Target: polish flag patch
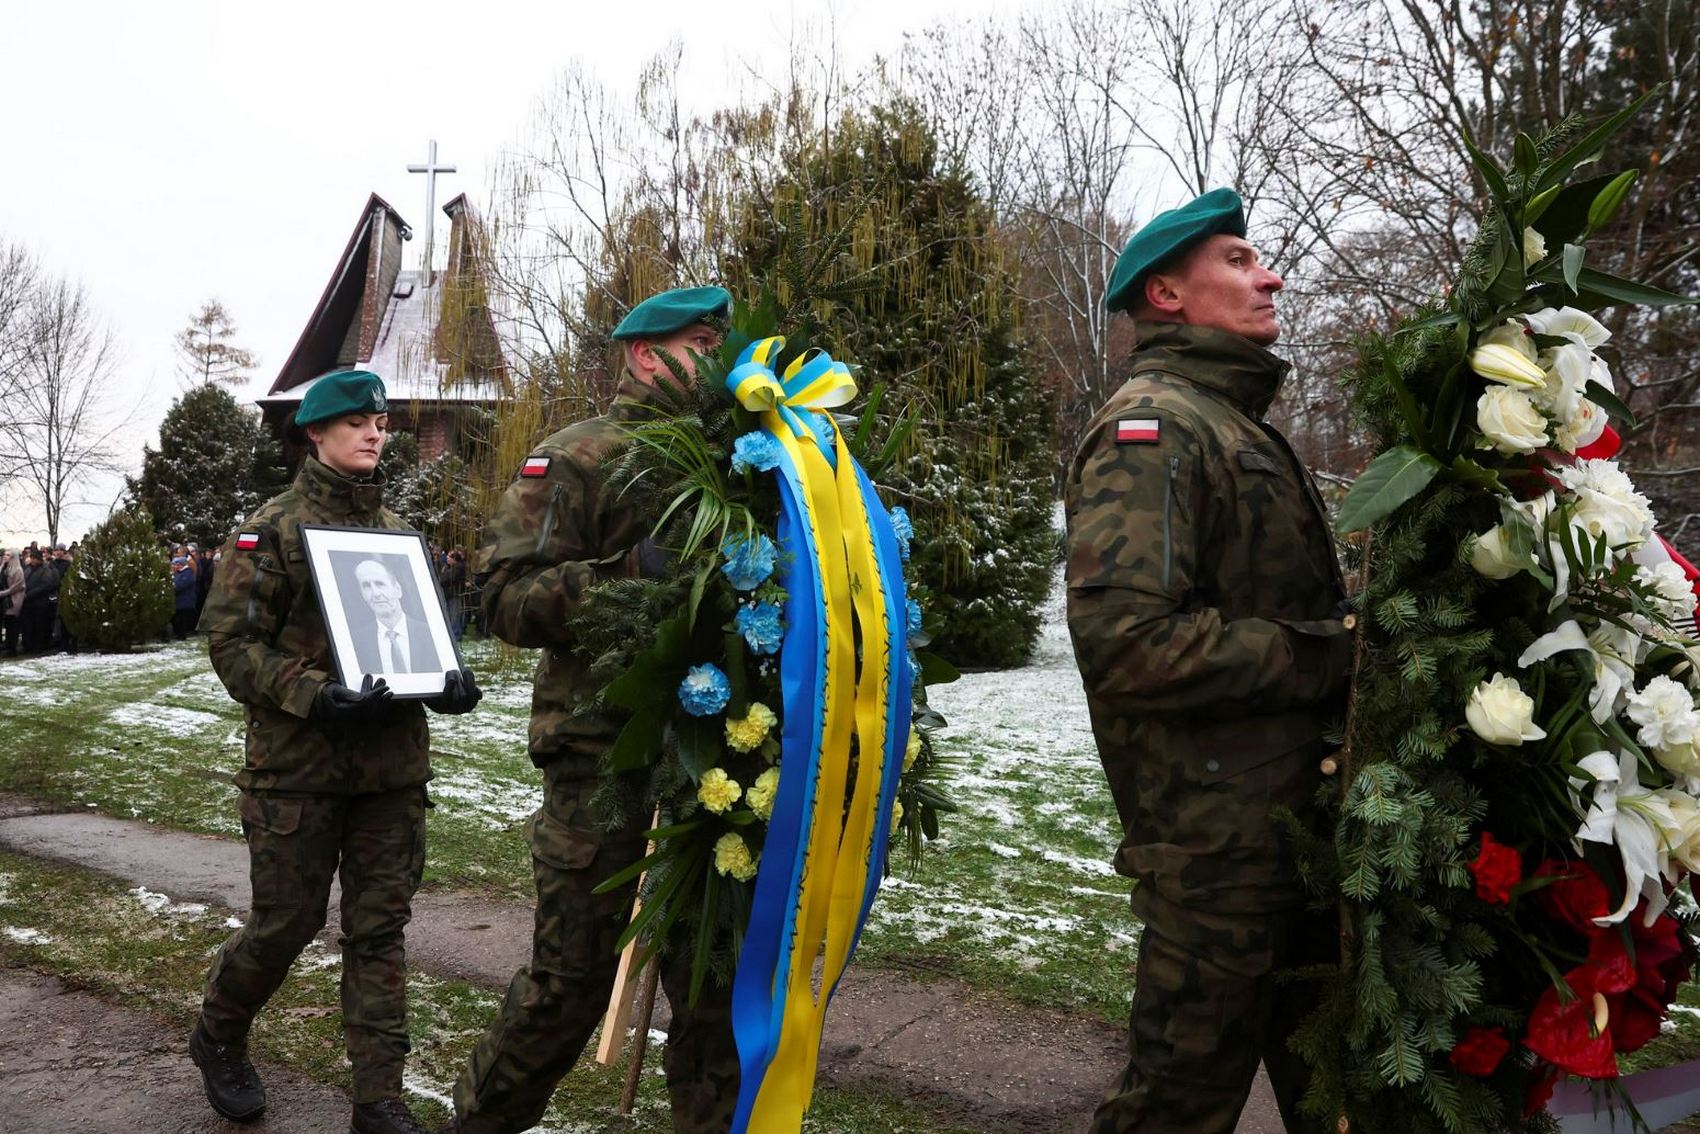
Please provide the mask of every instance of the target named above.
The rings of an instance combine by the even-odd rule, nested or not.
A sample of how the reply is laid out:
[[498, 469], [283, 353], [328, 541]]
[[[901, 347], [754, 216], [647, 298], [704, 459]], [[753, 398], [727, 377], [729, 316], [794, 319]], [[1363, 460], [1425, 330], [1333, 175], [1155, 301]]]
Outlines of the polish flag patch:
[[546, 476], [552, 459], [546, 456], [533, 456], [526, 459], [520, 470], [520, 476], [524, 478], [541, 478]]
[[260, 539], [258, 533], [242, 532], [237, 535], [234, 546], [239, 550], [255, 550], [259, 545]]
[[1155, 444], [1160, 442], [1160, 419], [1122, 419], [1117, 422], [1116, 431], [1116, 443], [1121, 444]]

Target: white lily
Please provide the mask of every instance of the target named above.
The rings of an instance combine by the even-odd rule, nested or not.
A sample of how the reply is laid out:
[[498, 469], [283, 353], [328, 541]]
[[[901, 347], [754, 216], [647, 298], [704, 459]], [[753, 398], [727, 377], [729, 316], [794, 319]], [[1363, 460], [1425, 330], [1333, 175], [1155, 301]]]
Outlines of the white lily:
[[1515, 347], [1495, 342], [1490, 342], [1476, 347], [1468, 356], [1469, 365], [1476, 373], [1489, 380], [1525, 390], [1544, 390], [1547, 381], [1545, 370]]
[[1546, 369], [1544, 390], [1537, 394], [1537, 398], [1559, 422], [1569, 421], [1575, 414], [1593, 370], [1593, 354], [1584, 344], [1573, 341], [1541, 354], [1539, 362]]
[[1669, 904], [1661, 882], [1669, 860], [1667, 833], [1678, 825], [1666, 799], [1639, 784], [1637, 759], [1630, 752], [1618, 755], [1602, 750], [1580, 760], [1579, 766], [1592, 780], [1572, 777], [1570, 784], [1576, 794], [1593, 782], [1592, 801], [1574, 838], [1616, 846], [1624, 864], [1625, 892], [1621, 906], [1606, 917], [1593, 919], [1598, 926], [1614, 925], [1625, 919], [1642, 896], [1648, 902], [1643, 924], [1650, 925]]
[[1556, 309], [1550, 307], [1523, 316], [1529, 327], [1536, 333], [1553, 336], [1573, 337], [1590, 348], [1597, 348], [1611, 338], [1611, 332], [1585, 311], [1568, 306]]
[[1618, 713], [1630, 690], [1634, 689], [1635, 665], [1643, 644], [1637, 635], [1614, 625], [1602, 625], [1591, 634], [1585, 633], [1575, 620], [1571, 619], [1536, 640], [1518, 659], [1517, 666], [1524, 669], [1566, 651], [1585, 651], [1590, 657], [1594, 671], [1594, 683], [1588, 697], [1591, 717], [1597, 723], [1603, 723]]

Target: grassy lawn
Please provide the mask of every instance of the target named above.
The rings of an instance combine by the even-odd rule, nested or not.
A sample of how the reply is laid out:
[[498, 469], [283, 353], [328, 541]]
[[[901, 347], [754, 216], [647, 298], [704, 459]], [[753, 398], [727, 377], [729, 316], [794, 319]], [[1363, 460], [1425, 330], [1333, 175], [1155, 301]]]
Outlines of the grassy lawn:
[[[973, 675], [934, 692], [933, 703], [951, 722], [944, 745], [961, 762], [954, 788], [964, 811], [944, 818], [943, 835], [912, 874], [902, 861], [881, 894], [858, 955], [860, 963], [944, 972], [1032, 1003], [1086, 1012], [1116, 1023], [1124, 1020], [1137, 927], [1127, 907], [1127, 887], [1107, 865], [1119, 831], [1093, 745], [1058, 606], [1034, 664], [1019, 671]], [[236, 794], [228, 779], [241, 764], [241, 714], [210, 670], [202, 639], [125, 655], [51, 657], [0, 665], [10, 743], [0, 747], [0, 786], [66, 804], [199, 832], [237, 837]], [[531, 895], [530, 861], [518, 828], [540, 800], [540, 776], [525, 753], [531, 670], [530, 656], [486, 641], [468, 641], [464, 650], [487, 692], [477, 712], [463, 717], [431, 717], [434, 778], [427, 884], [527, 902]]]
[[[215, 951], [236, 923], [227, 909], [182, 903], [84, 871], [0, 852], [0, 964], [48, 971], [178, 1025], [186, 1038], [199, 1006], [200, 986]], [[256, 1021], [250, 1040], [256, 1055], [322, 1081], [346, 1086], [349, 1075], [337, 1007], [340, 957], [315, 943], [297, 962], [291, 976]], [[475, 985], [409, 973], [409, 1027], [413, 1048], [406, 1080], [415, 1108], [430, 1127], [445, 1119], [453, 1082], [498, 1006], [498, 994]], [[662, 1134], [672, 1128], [657, 1051], [651, 1050], [634, 1115], [628, 1119], [611, 1114], [626, 1074], [623, 1064], [608, 1069], [586, 1059], [560, 1085], [544, 1121], [548, 1128], [580, 1134]], [[877, 1094], [836, 1090], [823, 1086], [803, 1130], [823, 1134], [972, 1134], [907, 1103]]]

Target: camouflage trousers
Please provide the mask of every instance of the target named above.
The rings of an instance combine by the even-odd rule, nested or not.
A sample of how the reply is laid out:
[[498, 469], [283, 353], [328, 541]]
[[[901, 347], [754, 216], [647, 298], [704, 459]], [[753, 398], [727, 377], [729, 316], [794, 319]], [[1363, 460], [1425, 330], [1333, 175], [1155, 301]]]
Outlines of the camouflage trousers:
[[[541, 1119], [557, 1084], [571, 1070], [606, 1011], [618, 962], [615, 946], [631, 915], [635, 883], [603, 895], [591, 893], [597, 884], [643, 856], [646, 816], [630, 816], [618, 832], [601, 831], [589, 804], [598, 780], [593, 761], [557, 760], [546, 767], [545, 802], [527, 823], [526, 834], [532, 851], [537, 897], [532, 958], [512, 979], [498, 1015], [476, 1047], [454, 1090], [455, 1110], [464, 1134], [505, 1134], [528, 1129]], [[688, 973], [663, 959], [662, 979], [672, 1011], [663, 1063], [670, 1092], [675, 1130], [683, 1134], [718, 1134], [729, 1129], [738, 1090], [738, 1064], [731, 1030], [729, 989], [705, 985], [694, 1007], [688, 1006]]]
[[1323, 1132], [1327, 1127], [1299, 1114], [1297, 1105], [1308, 1083], [1308, 1066], [1285, 1042], [1314, 1004], [1314, 991], [1304, 984], [1285, 984], [1276, 979], [1282, 970], [1337, 961], [1339, 941], [1333, 918], [1304, 909], [1252, 915], [1225, 915], [1185, 909], [1158, 910], [1147, 900], [1130, 1022], [1128, 1065], [1094, 1116], [1090, 1134], [1233, 1134], [1261, 1060], [1268, 1074], [1287, 1132]]
[[243, 1044], [254, 1016], [281, 985], [292, 963], [325, 925], [332, 879], [341, 878], [341, 1009], [356, 1104], [401, 1095], [403, 1067], [408, 1050], [404, 932], [411, 915], [411, 900], [421, 880], [425, 853], [425, 792], [421, 786], [368, 795], [295, 797], [244, 792], [239, 805], [250, 852], [252, 908], [246, 924], [224, 943], [207, 977], [201, 1016], [203, 1031], [217, 1044]]

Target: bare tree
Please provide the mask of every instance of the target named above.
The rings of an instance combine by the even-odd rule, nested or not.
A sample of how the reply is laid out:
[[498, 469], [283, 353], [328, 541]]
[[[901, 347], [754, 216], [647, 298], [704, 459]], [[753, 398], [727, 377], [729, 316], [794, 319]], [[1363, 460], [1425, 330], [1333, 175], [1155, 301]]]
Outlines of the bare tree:
[[190, 385], [220, 383], [233, 386], [241, 385], [257, 362], [253, 353], [230, 342], [236, 331], [235, 324], [219, 299], [213, 298], [204, 302], [200, 310], [176, 336], [175, 346], [181, 361], [181, 372]]
[[83, 287], [61, 279], [42, 282], [32, 292], [24, 309], [19, 382], [10, 411], [0, 427], [1, 460], [16, 473], [12, 480], [44, 510], [50, 543], [57, 541], [62, 514], [75, 492], [96, 474], [116, 471], [118, 466], [109, 443], [117, 426], [105, 426], [101, 416], [116, 358], [111, 332], [98, 319]]
[[[0, 240], [0, 424], [9, 420], [15, 411], [14, 398], [23, 376], [22, 357], [28, 305], [38, 283], [39, 269], [34, 257], [20, 244]], [[0, 476], [9, 475], [8, 470], [0, 466]]]

